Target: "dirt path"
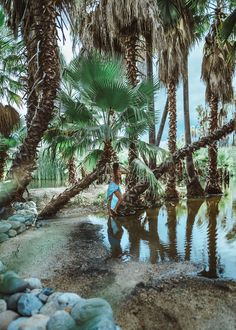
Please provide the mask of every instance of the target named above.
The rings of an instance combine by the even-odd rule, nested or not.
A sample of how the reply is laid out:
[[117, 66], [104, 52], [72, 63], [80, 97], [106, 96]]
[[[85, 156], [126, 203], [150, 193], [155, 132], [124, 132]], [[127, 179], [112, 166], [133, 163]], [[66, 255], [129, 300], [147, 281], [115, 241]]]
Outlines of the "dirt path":
[[[166, 263], [155, 265], [133, 261], [123, 262], [119, 259], [112, 259], [109, 248], [103, 244], [102, 224], [89, 222], [85, 216], [70, 218], [60, 218], [44, 222], [42, 227], [30, 230], [21, 235], [3, 243], [0, 248], [1, 260], [24, 277], [40, 277], [45, 285], [63, 291], [73, 291], [85, 297], [100, 296], [108, 300], [113, 308], [118, 322], [123, 330], [158, 329], [235, 329], [236, 320], [235, 299], [236, 286], [235, 282], [228, 284], [220, 281], [216, 283], [212, 281], [194, 278], [198, 269], [189, 263]], [[212, 314], [215, 320], [210, 320]]]

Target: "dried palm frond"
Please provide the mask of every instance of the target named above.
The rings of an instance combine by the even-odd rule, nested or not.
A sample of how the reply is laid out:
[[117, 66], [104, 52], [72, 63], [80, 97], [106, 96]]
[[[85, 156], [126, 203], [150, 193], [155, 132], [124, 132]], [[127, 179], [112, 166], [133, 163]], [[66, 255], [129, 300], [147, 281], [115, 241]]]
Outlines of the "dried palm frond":
[[15, 126], [16, 127], [20, 122], [20, 116], [19, 114], [12, 106], [8, 105], [4, 106], [4, 105], [0, 103], [0, 132], [3, 136], [8, 137]]

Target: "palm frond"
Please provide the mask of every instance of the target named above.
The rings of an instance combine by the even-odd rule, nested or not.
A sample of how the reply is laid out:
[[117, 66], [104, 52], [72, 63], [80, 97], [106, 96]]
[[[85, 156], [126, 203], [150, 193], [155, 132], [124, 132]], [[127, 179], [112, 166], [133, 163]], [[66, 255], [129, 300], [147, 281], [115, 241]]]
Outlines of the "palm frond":
[[136, 174], [138, 178], [139, 181], [145, 181], [149, 183], [150, 188], [154, 194], [158, 195], [163, 190], [161, 185], [156, 178], [152, 170], [140, 160], [138, 159], [136, 159], [132, 162], [131, 167]]

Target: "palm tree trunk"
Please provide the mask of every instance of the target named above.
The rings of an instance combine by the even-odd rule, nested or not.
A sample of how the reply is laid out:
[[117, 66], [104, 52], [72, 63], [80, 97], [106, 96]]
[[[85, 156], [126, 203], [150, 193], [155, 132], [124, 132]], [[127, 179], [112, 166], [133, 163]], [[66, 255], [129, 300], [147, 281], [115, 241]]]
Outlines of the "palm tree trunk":
[[39, 216], [40, 218], [44, 218], [55, 214], [70, 201], [70, 199], [76, 196], [82, 191], [87, 188], [95, 181], [108, 173], [111, 169], [111, 164], [117, 161], [117, 156], [111, 145], [111, 141], [106, 141], [104, 146], [104, 150], [100, 160], [97, 166], [97, 169], [75, 184], [51, 200], [40, 213]]
[[164, 129], [165, 123], [167, 118], [168, 110], [168, 96], [166, 102], [164, 109], [161, 120], [157, 136], [156, 141], [156, 146], [158, 146], [159, 147], [161, 140]]
[[[146, 55], [147, 75], [147, 80], [151, 82], [153, 85], [153, 70], [152, 55], [153, 51], [152, 44], [152, 35], [153, 34], [149, 33], [145, 35], [146, 45]], [[152, 123], [149, 128], [149, 143], [155, 145], [156, 139], [156, 131], [155, 126], [156, 120], [155, 116], [154, 99], [154, 93], [151, 100], [148, 105], [148, 110], [150, 114], [152, 119]], [[156, 160], [155, 158], [149, 160], [149, 167], [153, 170], [156, 166]]]
[[[172, 155], [172, 159], [161, 164], [153, 172], [158, 180], [164, 173], [168, 172], [173, 165], [178, 163], [182, 159], [183, 159], [190, 154], [213, 143], [215, 141], [217, 141], [231, 133], [236, 130], [236, 119], [232, 119], [229, 123], [225, 124], [223, 127], [208, 135], [203, 137], [190, 145], [180, 149]], [[143, 194], [149, 187], [148, 183], [140, 183], [133, 187], [132, 187], [124, 197], [124, 203], [120, 207], [118, 211], [120, 215], [128, 215], [135, 210], [134, 206], [137, 199], [139, 195]]]
[[[42, 0], [34, 9], [32, 13], [33, 17], [36, 17], [37, 22], [33, 28], [37, 30], [38, 39], [38, 50], [36, 56], [37, 56], [38, 64], [37, 72], [34, 72], [34, 78], [37, 83], [34, 87], [38, 91], [37, 95], [38, 99], [38, 108], [28, 127], [28, 133], [26, 138], [16, 155], [12, 167], [12, 171], [16, 184], [15, 188], [8, 197], [6, 202], [9, 203], [21, 196], [32, 178], [31, 174], [36, 167], [36, 158], [38, 145], [41, 140], [43, 135], [46, 130], [53, 115], [54, 103], [59, 85], [60, 74], [59, 61], [57, 42], [57, 28], [56, 24], [57, 12], [55, 2], [54, 0]], [[29, 88], [31, 88], [32, 81], [28, 80]], [[33, 41], [28, 37], [27, 42]]]
[[0, 151], [0, 180], [1, 182], [4, 178], [4, 168], [7, 157], [7, 153], [4, 151]]
[[[219, 184], [219, 178], [217, 168], [217, 155], [218, 153], [217, 142], [214, 142], [209, 146], [208, 151], [208, 162], [209, 160], [208, 167], [208, 178], [206, 186], [205, 191], [208, 195], [221, 194], [222, 194], [222, 191]], [[211, 133], [215, 131], [218, 127], [218, 99], [212, 95], [211, 94], [210, 105], [209, 103], [211, 111], [210, 114], [210, 121], [209, 132]]]
[[72, 185], [76, 184], [77, 180], [76, 168], [75, 157], [73, 156], [69, 159], [68, 164], [68, 168], [69, 176], [68, 180], [70, 185]]
[[[171, 81], [168, 86], [168, 102], [169, 124], [168, 145], [168, 147], [169, 151], [172, 156], [176, 151], [176, 140], [177, 124], [176, 103], [176, 84], [172, 81]], [[176, 167], [174, 163], [173, 166], [170, 167], [168, 175], [165, 197], [168, 200], [177, 200], [178, 198], [178, 193], [176, 189]]]
[[[203, 197], [204, 195], [204, 191], [199, 181], [197, 174], [195, 170], [192, 154], [190, 154], [190, 155], [186, 157], [186, 168], [188, 176], [187, 189], [187, 197], [190, 198], [199, 197]], [[192, 144], [191, 143], [190, 118], [189, 111], [189, 92], [188, 71], [188, 58], [186, 58], [184, 62], [185, 69], [185, 73], [183, 76], [183, 94], [184, 112], [185, 134], [185, 141], [186, 145]]]

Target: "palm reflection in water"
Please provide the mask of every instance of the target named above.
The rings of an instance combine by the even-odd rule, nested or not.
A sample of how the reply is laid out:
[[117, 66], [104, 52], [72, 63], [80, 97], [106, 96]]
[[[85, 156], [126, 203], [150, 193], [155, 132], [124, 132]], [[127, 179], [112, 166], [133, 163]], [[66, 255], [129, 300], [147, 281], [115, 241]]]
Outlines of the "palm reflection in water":
[[125, 218], [108, 218], [108, 237], [111, 247], [113, 257], [127, 256], [133, 260], [140, 261], [148, 261], [154, 264], [159, 262], [172, 261], [176, 262], [183, 261], [191, 261], [201, 265], [203, 269], [198, 275], [214, 278], [221, 276], [224, 271], [224, 267], [220, 262], [219, 252], [217, 249], [218, 230], [221, 230], [221, 238], [224, 233], [222, 228], [216, 225], [219, 214], [219, 207], [220, 197], [205, 200], [203, 199], [192, 200], [188, 201], [181, 206], [175, 203], [167, 203], [164, 207], [153, 209], [149, 209], [139, 215]]

